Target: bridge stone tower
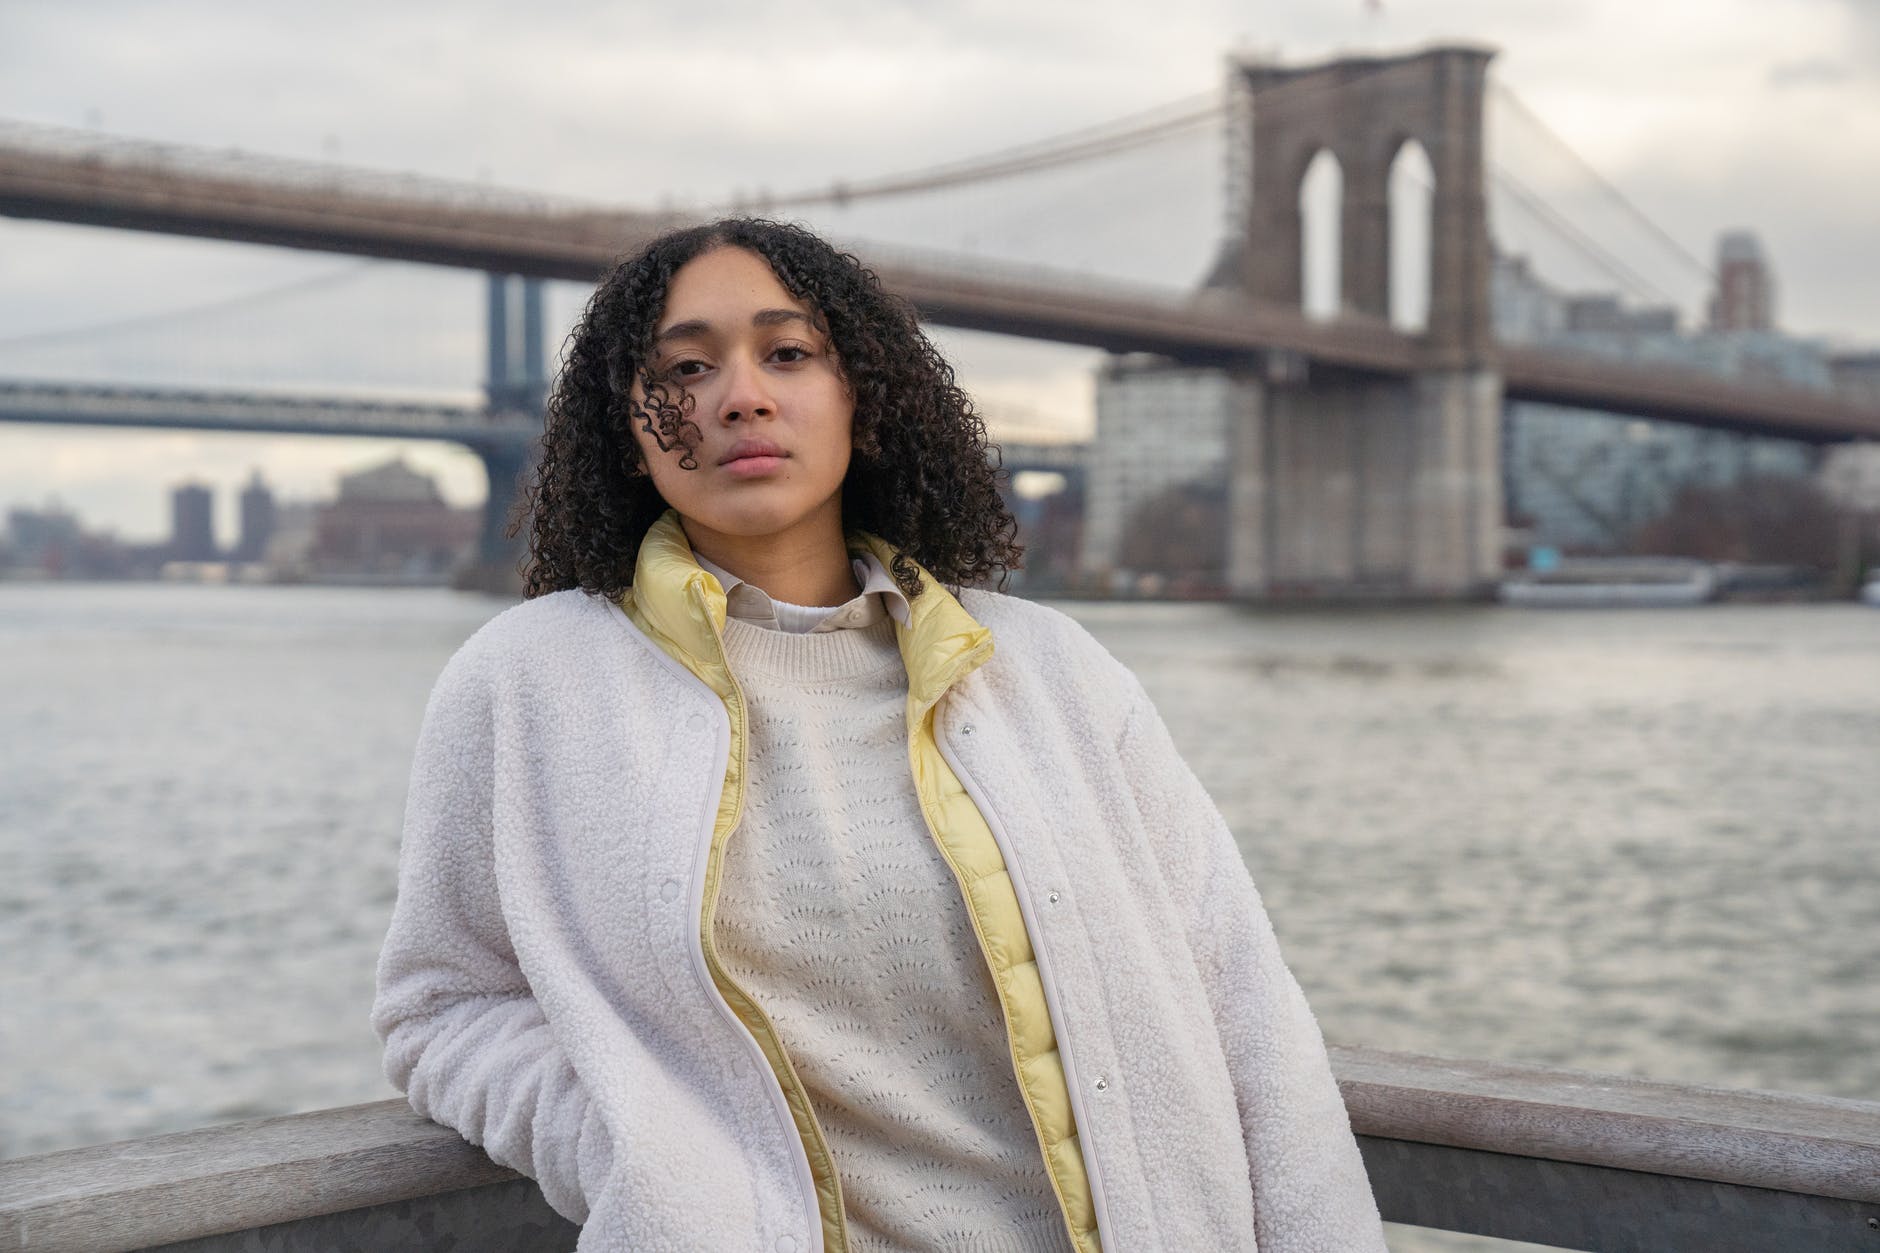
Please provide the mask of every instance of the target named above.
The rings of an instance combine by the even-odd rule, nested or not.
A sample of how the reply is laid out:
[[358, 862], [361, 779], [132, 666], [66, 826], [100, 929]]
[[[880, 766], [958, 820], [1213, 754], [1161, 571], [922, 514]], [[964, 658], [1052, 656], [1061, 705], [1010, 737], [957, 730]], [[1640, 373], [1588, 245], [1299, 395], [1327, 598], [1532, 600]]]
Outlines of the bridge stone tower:
[[[487, 291], [487, 403], [490, 410], [517, 414], [533, 420], [539, 429], [544, 414], [548, 390], [542, 280], [490, 272]], [[457, 586], [509, 594], [521, 589], [519, 567], [526, 552], [526, 537], [510, 538], [505, 534], [510, 516], [539, 455], [539, 441], [526, 447], [513, 440], [465, 441], [484, 463], [488, 484], [476, 562], [456, 575]]]
[[1490, 258], [1484, 191], [1483, 104], [1490, 50], [1446, 45], [1403, 56], [1348, 58], [1306, 68], [1240, 62], [1231, 67], [1237, 129], [1229, 240], [1211, 285], [1237, 288], [1257, 301], [1302, 307], [1305, 262], [1301, 186], [1314, 157], [1328, 151], [1343, 175], [1339, 235], [1339, 319], [1385, 325], [1391, 309], [1391, 171], [1406, 144], [1421, 144], [1434, 175], [1430, 209], [1429, 301], [1419, 369], [1409, 378], [1385, 378], [1277, 362], [1239, 377], [1241, 408], [1231, 472], [1228, 584], [1246, 598], [1467, 597], [1484, 592], [1499, 571], [1502, 498], [1500, 455], [1501, 380], [1496, 364], [1489, 292]]

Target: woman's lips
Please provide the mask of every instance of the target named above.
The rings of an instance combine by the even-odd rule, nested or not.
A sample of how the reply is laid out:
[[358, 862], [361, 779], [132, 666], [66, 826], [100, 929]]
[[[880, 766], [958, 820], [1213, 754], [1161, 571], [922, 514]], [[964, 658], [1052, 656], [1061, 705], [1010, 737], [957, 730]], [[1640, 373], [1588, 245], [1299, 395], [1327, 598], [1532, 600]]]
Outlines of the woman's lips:
[[734, 477], [744, 478], [759, 477], [772, 473], [782, 465], [785, 455], [781, 448], [768, 440], [747, 439], [736, 442], [718, 464]]
[[760, 477], [774, 472], [783, 465], [785, 458], [779, 455], [757, 454], [730, 459], [721, 463], [721, 468], [734, 477], [743, 478]]

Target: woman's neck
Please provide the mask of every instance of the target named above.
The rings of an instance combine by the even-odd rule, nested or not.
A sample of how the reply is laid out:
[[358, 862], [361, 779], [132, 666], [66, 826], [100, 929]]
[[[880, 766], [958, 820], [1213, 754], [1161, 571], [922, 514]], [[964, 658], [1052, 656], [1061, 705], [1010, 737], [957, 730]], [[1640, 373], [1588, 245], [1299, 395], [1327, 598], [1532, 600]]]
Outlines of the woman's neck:
[[741, 579], [754, 585], [776, 600], [803, 606], [837, 606], [853, 598], [861, 590], [852, 568], [839, 521], [834, 526], [780, 536], [742, 537], [709, 531], [682, 519], [683, 528], [694, 552]]

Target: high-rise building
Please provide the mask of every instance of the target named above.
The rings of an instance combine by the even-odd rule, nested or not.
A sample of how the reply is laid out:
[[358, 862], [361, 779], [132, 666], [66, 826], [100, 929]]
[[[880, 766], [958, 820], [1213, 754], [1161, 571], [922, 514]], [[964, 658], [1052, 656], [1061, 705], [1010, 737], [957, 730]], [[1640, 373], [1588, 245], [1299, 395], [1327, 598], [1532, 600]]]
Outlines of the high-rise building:
[[1828, 359], [1835, 391], [1855, 403], [1880, 408], [1880, 351], [1842, 352]]
[[24, 565], [48, 568], [61, 568], [80, 547], [83, 537], [78, 518], [55, 503], [49, 503], [45, 509], [15, 508], [9, 511], [7, 533], [16, 558]]
[[175, 488], [172, 493], [172, 529], [170, 545], [170, 558], [181, 561], [214, 561], [218, 555], [213, 532], [213, 498], [210, 488], [199, 484], [187, 483]]
[[1757, 237], [1747, 230], [1725, 233], [1719, 240], [1716, 290], [1712, 296], [1709, 314], [1709, 329], [1723, 331], [1768, 331], [1774, 328], [1773, 299], [1773, 279]]
[[1110, 358], [1099, 371], [1096, 390], [1096, 437], [1089, 452], [1080, 565], [1087, 575], [1101, 575], [1129, 568], [1130, 535], [1144, 523], [1143, 509], [1172, 509], [1181, 490], [1203, 498], [1224, 497], [1239, 401], [1231, 378], [1220, 370], [1183, 365], [1153, 356], [1131, 355]]
[[262, 480], [260, 471], [256, 468], [249, 484], [242, 492], [240, 498], [240, 539], [233, 558], [239, 561], [251, 562], [263, 560], [276, 527], [277, 513], [273, 494]]
[[[1823, 483], [1831, 497], [1847, 508], [1880, 515], [1880, 441], [1863, 441], [1835, 447], [1828, 452], [1823, 470]], [[1831, 356], [1829, 363], [1836, 392], [1853, 403], [1880, 410], [1880, 351], [1850, 351]]]

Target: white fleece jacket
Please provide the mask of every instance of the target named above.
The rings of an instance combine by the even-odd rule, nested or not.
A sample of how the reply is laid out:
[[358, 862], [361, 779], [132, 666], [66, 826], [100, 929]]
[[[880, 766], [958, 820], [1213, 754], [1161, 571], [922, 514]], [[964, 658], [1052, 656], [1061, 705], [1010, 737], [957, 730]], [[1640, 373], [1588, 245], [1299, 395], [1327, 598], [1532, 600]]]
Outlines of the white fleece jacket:
[[[808, 1253], [824, 1244], [811, 1175], [779, 1085], [752, 1039], [718, 999], [697, 938], [705, 860], [724, 769], [729, 723], [720, 701], [606, 601], [572, 590], [528, 601], [494, 618], [455, 654], [433, 690], [412, 771], [397, 903], [382, 955], [373, 1024], [386, 1043], [385, 1070], [419, 1113], [454, 1128], [497, 1160], [537, 1179], [554, 1208], [583, 1226], [582, 1251]], [[1115, 1252], [1383, 1253], [1382, 1228], [1317, 1028], [1228, 831], [1134, 677], [1064, 614], [1019, 599], [967, 591], [961, 604], [994, 634], [995, 654], [943, 698], [935, 726], [945, 753], [1001, 839], [1033, 939], [1072, 1093], [1104, 1249]]]

